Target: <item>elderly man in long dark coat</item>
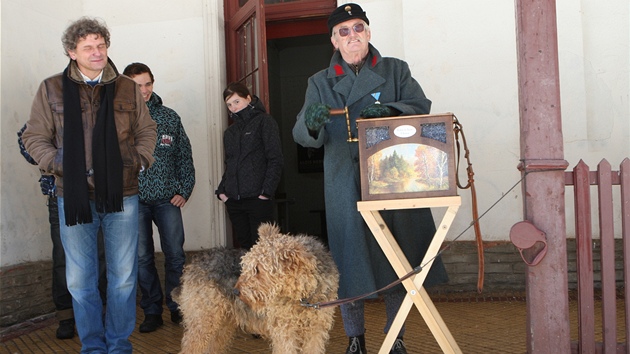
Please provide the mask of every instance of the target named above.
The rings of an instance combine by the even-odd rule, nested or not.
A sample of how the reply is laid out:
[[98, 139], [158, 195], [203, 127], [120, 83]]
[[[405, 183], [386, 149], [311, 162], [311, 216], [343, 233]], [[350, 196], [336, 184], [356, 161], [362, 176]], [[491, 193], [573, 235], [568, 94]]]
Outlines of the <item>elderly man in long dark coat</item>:
[[[358, 4], [343, 4], [330, 15], [328, 22], [332, 43], [336, 50], [328, 67], [309, 78], [304, 104], [293, 130], [294, 141], [303, 146], [316, 148], [324, 146], [325, 152], [324, 163], [325, 203], [330, 248], [340, 272], [339, 298], [345, 298], [373, 292], [396, 280], [397, 276], [357, 210], [357, 203], [361, 195], [358, 144], [347, 141], [348, 135], [346, 121], [343, 117], [330, 118], [321, 112], [327, 109], [348, 107], [353, 137], [357, 135], [355, 120], [359, 117], [427, 114], [430, 110], [431, 103], [416, 80], [412, 77], [407, 62], [393, 58], [384, 58], [369, 42], [370, 38], [369, 19]], [[435, 225], [430, 209], [409, 209], [380, 212], [413, 267], [419, 265], [435, 232]], [[365, 353], [363, 300], [340, 306], [345, 330], [349, 338], [349, 345], [346, 353]], [[406, 294], [401, 284], [384, 294], [387, 316], [385, 330], [386, 334]], [[433, 264], [424, 285], [428, 286], [447, 281], [447, 276], [442, 262], [438, 257]], [[392, 349], [392, 353], [406, 353], [402, 338], [404, 331], [403, 327]]]

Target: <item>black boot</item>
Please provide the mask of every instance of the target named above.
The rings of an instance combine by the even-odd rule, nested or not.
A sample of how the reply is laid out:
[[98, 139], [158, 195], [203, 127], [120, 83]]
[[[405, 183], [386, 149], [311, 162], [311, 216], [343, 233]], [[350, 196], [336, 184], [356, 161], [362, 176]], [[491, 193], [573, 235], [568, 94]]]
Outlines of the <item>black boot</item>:
[[146, 314], [144, 322], [139, 326], [139, 332], [143, 333], [147, 333], [155, 331], [161, 326], [163, 325], [163, 320], [161, 315], [150, 314]]
[[182, 321], [183, 320], [183, 316], [180, 310], [178, 309], [174, 311], [171, 311], [171, 321], [176, 324], [180, 324]]
[[349, 344], [347, 349], [345, 353], [348, 354], [366, 354], [367, 352], [365, 348], [365, 339], [364, 335], [359, 335], [361, 336], [353, 337], [349, 337]]
[[56, 338], [61, 339], [70, 339], [74, 337], [75, 333], [75, 321], [72, 317], [72, 319], [68, 319], [60, 321], [59, 322], [59, 326], [56, 332]]
[[395, 340], [395, 341], [390, 352], [390, 354], [407, 354], [407, 352], [402, 337], [400, 337]]

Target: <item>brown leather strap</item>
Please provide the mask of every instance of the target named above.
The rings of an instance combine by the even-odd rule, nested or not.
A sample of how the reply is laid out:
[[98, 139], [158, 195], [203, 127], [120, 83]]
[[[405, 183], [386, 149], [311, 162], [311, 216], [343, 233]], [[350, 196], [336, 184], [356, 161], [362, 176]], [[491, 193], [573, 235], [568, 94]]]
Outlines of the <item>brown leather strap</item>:
[[[480, 294], [483, 290], [484, 276], [484, 249], [481, 231], [479, 224], [479, 217], [478, 212], [476, 190], [474, 184], [474, 172], [469, 157], [470, 153], [467, 144], [462, 125], [453, 114], [454, 133], [457, 151], [456, 181], [459, 188], [462, 189], [470, 189], [471, 191], [472, 215], [478, 254], [478, 278], [477, 289]], [[460, 146], [459, 138], [460, 134], [463, 145], [464, 157], [467, 162], [467, 170], [468, 182], [466, 186], [462, 186], [459, 179]]]

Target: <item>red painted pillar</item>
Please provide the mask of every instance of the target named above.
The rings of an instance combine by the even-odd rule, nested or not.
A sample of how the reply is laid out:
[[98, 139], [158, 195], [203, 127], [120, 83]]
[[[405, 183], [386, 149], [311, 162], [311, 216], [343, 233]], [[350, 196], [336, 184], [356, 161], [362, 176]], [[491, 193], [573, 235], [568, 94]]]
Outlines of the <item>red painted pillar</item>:
[[564, 158], [560, 101], [556, 15], [555, 0], [515, 0], [516, 16], [519, 98], [521, 163], [519, 167], [523, 173], [528, 173], [523, 183], [524, 217], [547, 234], [548, 252], [540, 264], [527, 267], [527, 353], [570, 353], [570, 337], [566, 243], [564, 171], [568, 165]]

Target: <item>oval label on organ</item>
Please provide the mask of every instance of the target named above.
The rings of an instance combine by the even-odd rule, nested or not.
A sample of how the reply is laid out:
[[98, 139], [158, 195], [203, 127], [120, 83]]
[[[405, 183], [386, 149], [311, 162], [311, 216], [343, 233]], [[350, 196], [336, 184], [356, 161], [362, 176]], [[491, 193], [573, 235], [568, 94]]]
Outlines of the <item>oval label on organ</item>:
[[394, 134], [398, 137], [403, 138], [407, 138], [412, 136], [415, 135], [416, 131], [417, 131], [416, 128], [410, 125], [401, 125], [394, 129]]

